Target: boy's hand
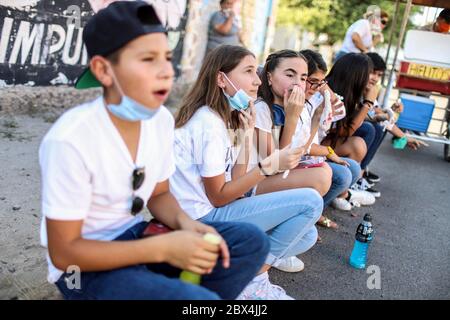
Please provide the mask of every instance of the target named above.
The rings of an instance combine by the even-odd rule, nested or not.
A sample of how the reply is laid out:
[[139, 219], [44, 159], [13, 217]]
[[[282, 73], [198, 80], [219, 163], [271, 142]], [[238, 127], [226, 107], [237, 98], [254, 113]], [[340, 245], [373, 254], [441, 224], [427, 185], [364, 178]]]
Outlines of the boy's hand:
[[[220, 234], [212, 227], [195, 220], [188, 218], [180, 220], [180, 230], [192, 231], [203, 235], [207, 233], [211, 233], [216, 234], [220, 236]], [[228, 247], [224, 239], [219, 245], [223, 262], [222, 264], [224, 268], [228, 268], [230, 264], [230, 256]]]
[[178, 230], [160, 236], [165, 237], [166, 243], [164, 250], [164, 261], [175, 267], [201, 275], [210, 273], [216, 264], [219, 254], [220, 247], [210, 243], [203, 239], [203, 235], [196, 232], [184, 230]]

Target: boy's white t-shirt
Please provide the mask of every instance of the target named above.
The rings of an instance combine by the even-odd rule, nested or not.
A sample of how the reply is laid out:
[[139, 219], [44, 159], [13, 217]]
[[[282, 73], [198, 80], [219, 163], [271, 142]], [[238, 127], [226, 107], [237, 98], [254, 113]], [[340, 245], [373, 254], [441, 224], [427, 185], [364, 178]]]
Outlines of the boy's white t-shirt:
[[175, 130], [175, 139], [174, 150], [176, 166], [176, 171], [170, 178], [170, 188], [172, 193], [178, 201], [182, 209], [193, 219], [200, 219], [214, 209], [206, 194], [204, 185], [202, 181], [202, 177], [214, 177], [225, 173], [225, 178], [226, 182], [231, 181], [231, 170], [236, 160], [237, 149], [232, 145], [228, 131], [223, 120], [212, 110], [208, 106], [204, 106], [197, 110], [190, 120], [182, 127]]
[[[45, 218], [68, 221], [83, 220], [82, 237], [86, 239], [108, 241], [115, 239], [125, 231], [144, 219], [141, 215], [133, 216], [130, 212], [133, 194], [132, 187], [132, 172], [137, 167], [145, 167], [145, 179], [141, 187], [133, 193], [142, 198], [146, 204], [157, 183], [167, 180], [175, 169], [173, 154], [174, 123], [173, 116], [165, 107], [161, 107], [153, 118], [142, 122], [136, 163], [134, 163], [124, 141], [108, 115], [103, 98], [99, 97], [95, 100], [69, 110], [54, 124], [41, 143], [39, 154], [42, 178], [42, 201], [41, 244], [47, 248], [47, 236]], [[47, 255], [49, 269], [48, 280], [53, 283], [57, 281], [64, 271], [56, 269]]]
[[357, 53], [362, 52], [357, 48], [353, 42], [352, 38], [352, 34], [356, 32], [361, 38], [363, 45], [367, 48], [372, 48], [372, 33], [370, 23], [367, 19], [360, 19], [353, 23], [348, 29], [345, 36], [341, 50], [348, 53], [350, 52]]

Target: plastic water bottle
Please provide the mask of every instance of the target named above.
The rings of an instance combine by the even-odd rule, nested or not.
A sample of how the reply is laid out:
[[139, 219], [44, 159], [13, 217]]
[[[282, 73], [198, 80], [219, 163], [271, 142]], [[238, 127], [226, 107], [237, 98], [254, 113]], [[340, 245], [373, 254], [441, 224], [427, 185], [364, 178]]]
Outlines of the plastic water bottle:
[[[180, 275], [180, 280], [184, 282], [199, 285], [201, 281], [201, 275], [188, 271], [182, 271]], [[221, 243], [222, 239], [221, 237], [215, 234], [210, 233], [206, 233], [203, 237], [204, 240], [210, 243], [215, 245], [219, 245]]]
[[349, 261], [350, 265], [355, 268], [360, 269], [364, 269], [366, 265], [367, 257], [367, 253], [369, 245], [373, 238], [373, 229], [371, 221], [372, 221], [370, 214], [366, 214], [363, 219], [363, 222], [358, 226], [355, 237], [355, 242]]

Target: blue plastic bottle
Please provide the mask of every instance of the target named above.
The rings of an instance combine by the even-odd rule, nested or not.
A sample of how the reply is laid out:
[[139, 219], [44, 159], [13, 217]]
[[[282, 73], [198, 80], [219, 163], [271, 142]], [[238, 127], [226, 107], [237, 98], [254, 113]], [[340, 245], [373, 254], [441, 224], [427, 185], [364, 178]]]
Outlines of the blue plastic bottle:
[[355, 242], [349, 261], [350, 265], [355, 268], [360, 269], [364, 269], [366, 265], [367, 257], [367, 253], [369, 245], [373, 238], [373, 229], [371, 221], [372, 219], [369, 213], [364, 216], [363, 222], [358, 226], [355, 237]]

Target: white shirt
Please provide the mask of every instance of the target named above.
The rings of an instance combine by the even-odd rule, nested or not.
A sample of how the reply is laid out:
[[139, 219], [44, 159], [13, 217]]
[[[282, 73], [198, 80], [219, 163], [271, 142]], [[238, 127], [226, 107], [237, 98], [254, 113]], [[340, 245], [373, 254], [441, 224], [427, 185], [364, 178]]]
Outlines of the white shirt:
[[360, 19], [353, 23], [347, 30], [343, 43], [341, 51], [348, 52], [358, 53], [362, 52], [357, 48], [353, 42], [352, 38], [352, 34], [356, 32], [361, 38], [363, 45], [367, 48], [372, 48], [372, 35], [370, 23], [367, 19]]
[[[145, 167], [145, 179], [142, 185], [134, 194], [147, 202], [157, 183], [167, 180], [175, 169], [173, 154], [173, 133], [174, 122], [172, 114], [163, 106], [152, 119], [141, 122], [141, 130], [136, 163], [134, 163], [124, 141], [108, 115], [101, 96], [93, 101], [74, 108], [65, 113], [52, 127], [43, 139], [39, 151], [39, 155], [42, 177], [42, 203], [41, 244], [47, 247], [47, 236], [45, 218], [68, 221], [83, 220], [82, 237], [86, 239], [109, 241], [116, 238], [129, 228], [143, 220], [143, 216], [133, 216], [130, 212], [132, 200], [132, 172], [137, 167]], [[55, 283], [63, 272], [54, 267], [47, 254], [49, 269], [48, 280]]]
[[[274, 148], [279, 148], [280, 128], [282, 128], [278, 126], [274, 126], [272, 120], [271, 111], [267, 103], [262, 100], [258, 99], [255, 103], [256, 116], [255, 127], [261, 131], [259, 134], [262, 135], [265, 133], [271, 134], [274, 140], [275, 144]], [[248, 170], [249, 171], [255, 167], [260, 159], [257, 148], [253, 148], [250, 158]], [[264, 139], [261, 135], [261, 139]], [[256, 141], [253, 142], [256, 144]]]
[[256, 118], [255, 127], [267, 133], [272, 133], [272, 131], [273, 121], [272, 121], [270, 108], [265, 101], [261, 100], [258, 99], [255, 103], [256, 114]]
[[219, 116], [206, 105], [197, 110], [190, 120], [182, 127], [175, 130], [175, 143], [174, 147], [176, 166], [176, 170], [170, 179], [170, 186], [172, 194], [176, 197], [181, 207], [188, 215], [194, 219], [198, 219], [208, 214], [214, 207], [207, 197], [204, 185], [202, 181], [202, 177], [214, 177], [225, 173], [225, 178], [226, 182], [231, 181], [231, 170], [236, 160], [236, 148], [232, 146], [229, 134], [224, 122]]
[[[323, 103], [324, 99], [320, 92], [316, 92], [309, 100], [309, 103], [305, 103], [305, 106], [301, 115], [301, 120], [306, 131], [310, 134], [311, 128], [312, 118], [316, 109]], [[326, 158], [321, 156], [303, 156], [300, 164], [307, 165], [316, 164], [324, 162]], [[323, 134], [321, 131], [321, 126], [320, 126], [314, 137], [312, 144], [320, 145], [321, 140], [320, 138]]]
[[[255, 103], [256, 113], [256, 120], [255, 127], [266, 133], [271, 133], [275, 142], [277, 148], [279, 147], [280, 133], [280, 128], [275, 127], [272, 132], [273, 122], [271, 116], [271, 112], [269, 106], [263, 101], [259, 100]], [[308, 141], [311, 133], [311, 122], [314, 111], [320, 104], [319, 103], [312, 106], [306, 103], [304, 107], [297, 125], [293, 141], [295, 140], [299, 146], [305, 145]], [[300, 162], [303, 164], [310, 164], [322, 162], [324, 161], [320, 157], [303, 156]], [[313, 139], [313, 143], [319, 144], [317, 133]]]

